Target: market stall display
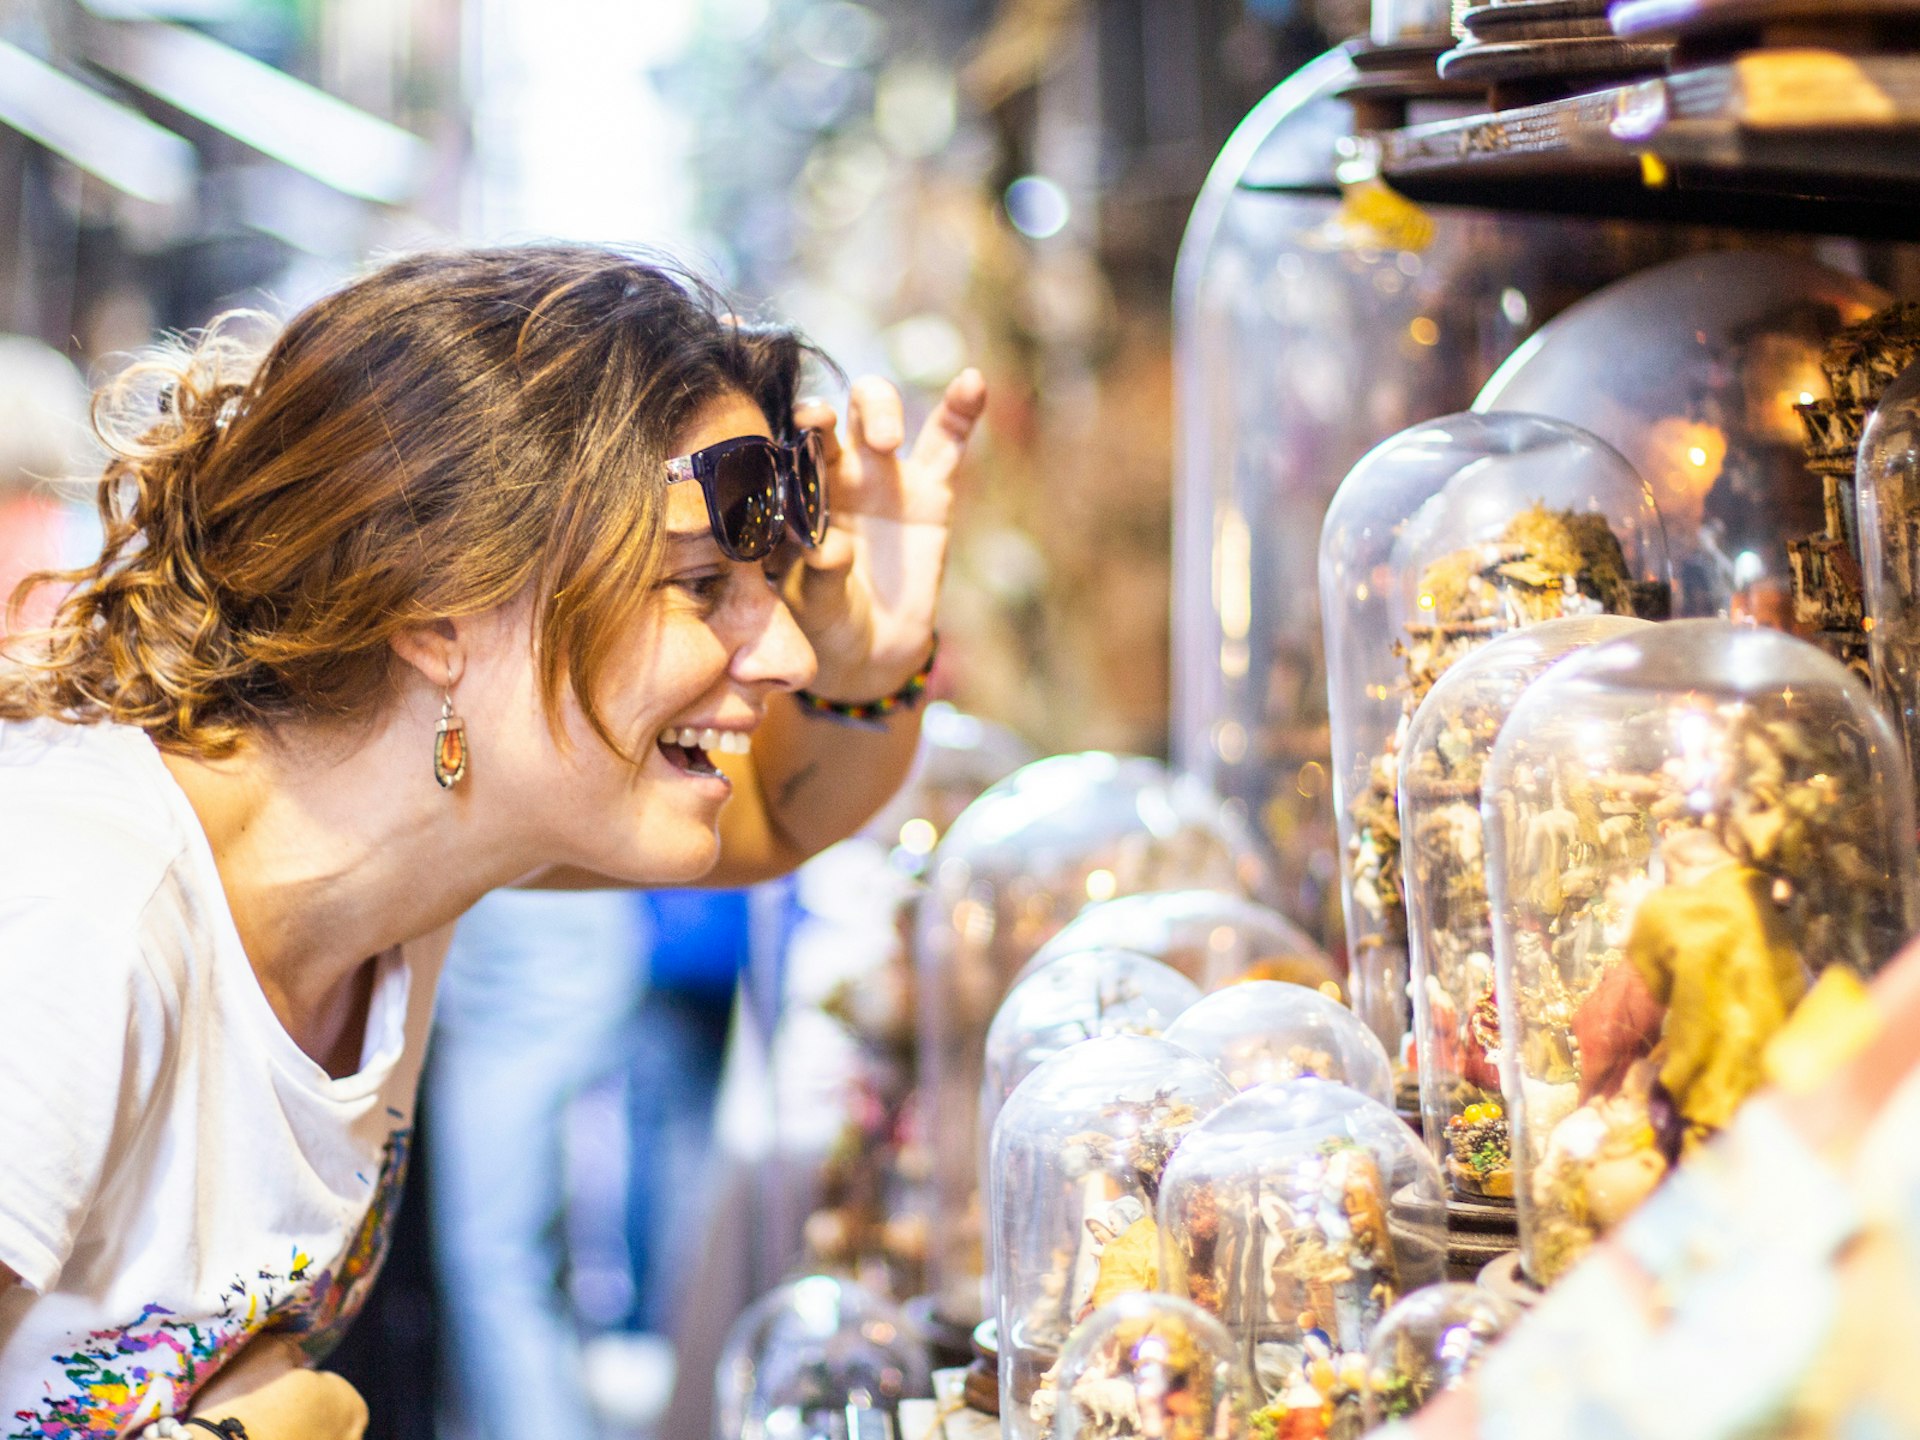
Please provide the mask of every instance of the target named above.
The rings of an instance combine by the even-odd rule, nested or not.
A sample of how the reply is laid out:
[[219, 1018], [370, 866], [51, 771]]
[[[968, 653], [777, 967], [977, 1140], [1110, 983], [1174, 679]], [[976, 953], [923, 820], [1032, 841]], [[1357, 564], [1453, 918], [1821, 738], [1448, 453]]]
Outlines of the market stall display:
[[1253, 980], [1223, 988], [1192, 1006], [1165, 1031], [1166, 1038], [1215, 1063], [1238, 1091], [1264, 1083], [1310, 1077], [1342, 1083], [1390, 1107], [1394, 1098], [1390, 1061], [1377, 1038], [1348, 1008], [1316, 990], [1281, 981]]
[[1218, 1321], [1188, 1302], [1163, 1294], [1129, 1294], [1107, 1304], [1088, 1318], [1064, 1353], [1050, 1398], [1054, 1440], [1228, 1440], [1243, 1433], [1248, 1393], [1244, 1367], [1230, 1337]]
[[1000, 1415], [1008, 1440], [1033, 1440], [1045, 1433], [1053, 1405], [1054, 1370], [1080, 1323], [1120, 1294], [1159, 1289], [1160, 1244], [1154, 1216], [1163, 1175], [1182, 1138], [1235, 1093], [1214, 1066], [1162, 1038], [1125, 1035], [1083, 1041], [1047, 1059], [1016, 1087], [995, 1122], [991, 1144], [989, 1198], [998, 1324]]
[[976, 1173], [980, 1139], [975, 1135], [987, 1029], [1006, 992], [1035, 951], [1086, 905], [1140, 892], [1202, 886], [1247, 896], [1262, 893], [1266, 869], [1247, 832], [1203, 785], [1150, 759], [1092, 752], [1037, 760], [986, 792], [955, 820], [929, 862], [915, 933], [921, 1067], [919, 1131], [936, 1139], [931, 1156], [928, 1263], [932, 1318], [962, 1336], [984, 1317], [980, 1290], [982, 1221]]
[[1508, 1202], [1514, 1193], [1508, 1125], [1499, 1072], [1500, 1031], [1481, 817], [1481, 789], [1485, 765], [1502, 724], [1529, 684], [1558, 660], [1587, 645], [1644, 627], [1649, 622], [1609, 615], [1556, 619], [1495, 639], [1451, 668], [1433, 687], [1412, 718], [1400, 759], [1398, 788], [1411, 966], [1415, 1043], [1424, 1135], [1455, 1197]]
[[1482, 799], [1502, 1050], [1524, 1266], [1536, 1283], [1549, 1284], [1661, 1182], [1668, 1169], [1721, 1129], [1766, 1073], [1767, 1045], [1810, 992], [1858, 985], [1902, 945], [1913, 928], [1913, 797], [1903, 753], [1863, 685], [1815, 646], [1766, 629], [1701, 619], [1654, 626], [1584, 649], [1545, 672], [1514, 705], [1486, 766]]
[[1445, 1252], [1439, 1171], [1417, 1137], [1390, 1109], [1344, 1086], [1318, 1079], [1257, 1086], [1217, 1109], [1194, 1129], [1175, 1152], [1160, 1189], [1158, 1214], [1164, 1287], [1221, 1319], [1244, 1357], [1255, 1386], [1251, 1434], [1302, 1437], [1359, 1435], [1368, 1347], [1385, 1312], [1401, 1296], [1443, 1278]]
[[[1326, 514], [1320, 549], [1320, 589], [1329, 671], [1335, 802], [1345, 858], [1342, 874], [1354, 1006], [1402, 1067], [1411, 1022], [1397, 774], [1407, 723], [1446, 668], [1497, 635], [1563, 616], [1611, 614], [1656, 618], [1666, 614], [1672, 591], [1660, 518], [1646, 486], [1614, 448], [1575, 426], [1535, 415], [1451, 415], [1404, 430], [1374, 448], [1348, 473]], [[1400, 1080], [1407, 1110], [1417, 1109], [1417, 1086], [1410, 1072]]]
[[1222, 890], [1188, 889], [1132, 895], [1088, 906], [1034, 954], [1023, 975], [1061, 954], [1080, 948], [1113, 946], [1147, 954], [1172, 966], [1206, 991], [1247, 979], [1279, 980], [1338, 989], [1339, 971], [1321, 947], [1279, 911]]
[[715, 1372], [717, 1440], [889, 1440], [900, 1400], [931, 1393], [926, 1354], [897, 1309], [847, 1280], [814, 1274], [785, 1284], [763, 1296], [741, 1314], [729, 1333]]

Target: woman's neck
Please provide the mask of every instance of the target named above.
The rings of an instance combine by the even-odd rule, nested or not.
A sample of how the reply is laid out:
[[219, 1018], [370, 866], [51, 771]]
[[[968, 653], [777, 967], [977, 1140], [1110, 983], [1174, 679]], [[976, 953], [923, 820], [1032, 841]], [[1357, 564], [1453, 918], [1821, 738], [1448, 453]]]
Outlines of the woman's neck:
[[246, 744], [229, 759], [163, 756], [206, 832], [238, 934], [266, 997], [290, 1035], [311, 1057], [337, 1075], [357, 1067], [375, 957], [450, 924], [483, 894], [525, 872], [509, 856], [487, 854], [459, 792], [442, 792], [433, 782], [421, 725], [402, 713], [375, 729], [344, 734], [292, 729]]

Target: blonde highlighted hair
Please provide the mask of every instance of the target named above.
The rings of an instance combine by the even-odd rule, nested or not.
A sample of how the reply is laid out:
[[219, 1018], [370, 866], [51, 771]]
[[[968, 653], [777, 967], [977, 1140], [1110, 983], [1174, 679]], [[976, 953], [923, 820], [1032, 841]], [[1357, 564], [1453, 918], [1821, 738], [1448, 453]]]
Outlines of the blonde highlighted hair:
[[261, 353], [239, 341], [232, 317], [126, 371], [95, 400], [95, 425], [110, 457], [98, 486], [105, 545], [93, 565], [31, 577], [12, 598], [15, 609], [36, 584], [70, 587], [49, 628], [9, 643], [18, 666], [0, 670], [0, 718], [49, 717], [140, 726], [163, 748], [215, 758], [231, 752], [249, 732], [283, 721], [364, 717], [382, 702], [394, 661], [389, 641], [402, 630], [533, 596], [533, 642], [551, 715], [567, 682], [599, 736], [620, 751], [594, 704], [595, 684], [615, 639], [658, 570], [669, 446], [707, 402], [733, 392], [757, 402], [777, 436], [787, 432], [806, 344], [790, 330], [736, 324], [714, 291], [644, 256], [595, 246], [544, 245], [420, 254], [389, 263], [298, 313]]

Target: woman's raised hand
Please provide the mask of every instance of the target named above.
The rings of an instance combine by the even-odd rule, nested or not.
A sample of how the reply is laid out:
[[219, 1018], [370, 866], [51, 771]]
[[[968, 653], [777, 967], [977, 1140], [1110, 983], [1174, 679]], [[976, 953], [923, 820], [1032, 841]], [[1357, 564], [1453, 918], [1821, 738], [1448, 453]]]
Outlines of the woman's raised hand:
[[969, 368], [956, 377], [906, 453], [905, 423], [901, 396], [889, 382], [868, 376], [853, 385], [845, 441], [835, 428], [835, 411], [821, 400], [796, 405], [796, 424], [822, 431], [829, 482], [831, 529], [819, 548], [804, 552], [804, 564], [788, 586], [789, 600], [820, 661], [813, 692], [827, 699], [860, 702], [890, 694], [908, 680], [927, 658], [947, 550], [954, 477], [968, 440], [986, 405], [986, 384], [979, 371]]

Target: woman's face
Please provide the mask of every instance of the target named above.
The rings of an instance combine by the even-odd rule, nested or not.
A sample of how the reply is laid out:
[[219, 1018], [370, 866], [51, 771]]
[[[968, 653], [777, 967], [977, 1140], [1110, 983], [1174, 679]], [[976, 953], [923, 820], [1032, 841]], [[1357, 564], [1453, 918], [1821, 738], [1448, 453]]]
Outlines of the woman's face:
[[[515, 807], [512, 827], [546, 862], [575, 865], [627, 881], [664, 883], [694, 881], [711, 869], [719, 853], [716, 825], [732, 784], [708, 762], [731, 746], [743, 751], [776, 692], [805, 687], [816, 669], [813, 652], [769, 577], [781, 553], [766, 562], [742, 563], [726, 559], [712, 537], [701, 486], [683, 481], [667, 488], [665, 556], [655, 590], [640, 606], [600, 676], [597, 704], [606, 727], [639, 761], [637, 767], [608, 748], [595, 734], [570, 689], [562, 690], [562, 741], [547, 725], [522, 617], [517, 646], [502, 645], [484, 666], [492, 670], [514, 648], [522, 658], [520, 678], [480, 692], [516, 695], [501, 728], [518, 754], [503, 757], [512, 793], [499, 798]], [[683, 455], [740, 435], [770, 435], [764, 415], [746, 396], [732, 392], [706, 405], [674, 446]], [[472, 716], [472, 779], [476, 792], [485, 786], [489, 736]], [[684, 731], [697, 732], [691, 749], [678, 740]]]

